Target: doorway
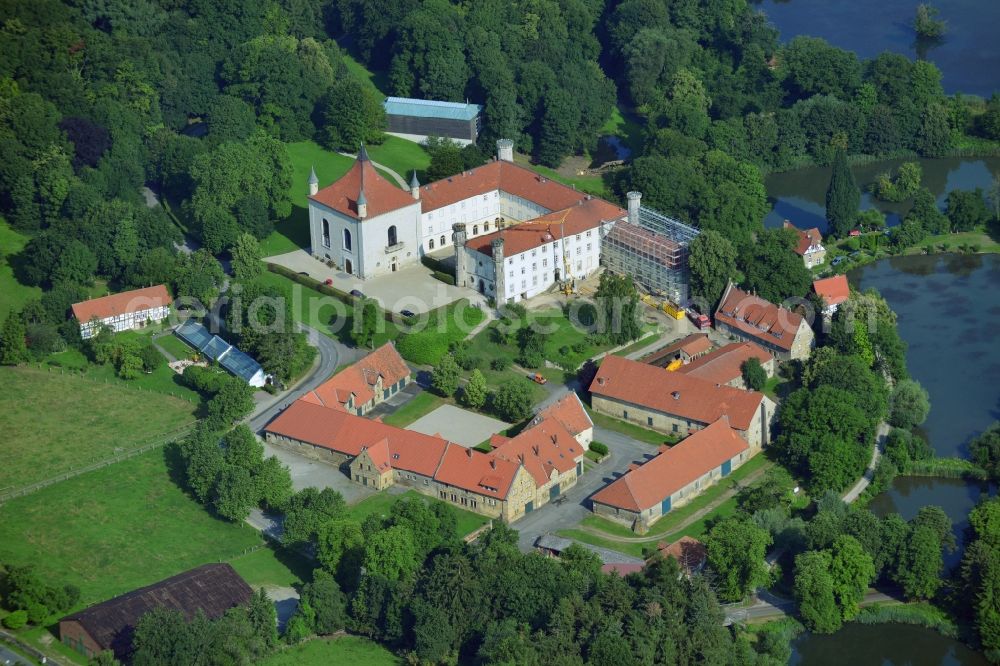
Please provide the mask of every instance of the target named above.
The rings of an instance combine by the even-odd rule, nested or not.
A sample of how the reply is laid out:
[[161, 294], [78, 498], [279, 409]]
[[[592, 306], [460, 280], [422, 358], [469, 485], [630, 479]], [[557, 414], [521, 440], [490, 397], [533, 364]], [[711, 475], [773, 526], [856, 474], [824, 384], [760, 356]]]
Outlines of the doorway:
[[351, 259], [345, 259], [345, 272], [350, 275], [353, 275], [353, 264]]
[[398, 269], [398, 261], [397, 257], [392, 257], [390, 266], [392, 272], [396, 272]]

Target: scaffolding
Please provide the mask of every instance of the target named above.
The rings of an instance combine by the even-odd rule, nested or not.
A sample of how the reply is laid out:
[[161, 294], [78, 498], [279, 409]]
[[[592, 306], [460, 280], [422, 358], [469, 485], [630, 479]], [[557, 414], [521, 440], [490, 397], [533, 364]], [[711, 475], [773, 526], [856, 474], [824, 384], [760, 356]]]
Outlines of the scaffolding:
[[699, 234], [698, 230], [650, 209], [639, 207], [639, 225], [626, 222], [617, 222], [603, 242], [602, 261], [609, 270], [632, 277], [644, 288], [652, 294], [669, 300], [679, 306], [684, 306], [689, 299], [688, 244]]

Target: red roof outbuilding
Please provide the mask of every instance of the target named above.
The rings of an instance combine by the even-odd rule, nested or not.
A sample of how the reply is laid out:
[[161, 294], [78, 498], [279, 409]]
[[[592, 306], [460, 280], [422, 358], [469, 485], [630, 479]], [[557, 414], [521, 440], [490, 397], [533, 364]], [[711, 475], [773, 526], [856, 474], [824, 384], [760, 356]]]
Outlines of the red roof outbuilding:
[[838, 275], [827, 278], [814, 280], [813, 285], [814, 292], [822, 298], [827, 306], [836, 306], [848, 300], [850, 295], [850, 289], [847, 277], [844, 275]]
[[101, 320], [119, 315], [135, 313], [170, 305], [172, 300], [164, 284], [150, 287], [123, 292], [95, 299], [73, 304], [72, 309], [75, 318], [81, 323], [86, 323], [95, 318]]

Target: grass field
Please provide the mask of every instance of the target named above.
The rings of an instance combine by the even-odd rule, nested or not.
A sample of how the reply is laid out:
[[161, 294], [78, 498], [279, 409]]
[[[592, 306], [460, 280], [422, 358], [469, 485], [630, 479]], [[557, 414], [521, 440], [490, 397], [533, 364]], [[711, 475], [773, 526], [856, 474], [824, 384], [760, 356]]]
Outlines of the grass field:
[[365, 65], [358, 61], [349, 54], [342, 52], [341, 57], [347, 68], [350, 73], [363, 82], [371, 86], [372, 91], [376, 93], [380, 99], [384, 99], [388, 94], [389, 89], [390, 89], [387, 72], [373, 72], [366, 68]]
[[418, 180], [423, 183], [427, 181], [425, 173], [430, 164], [430, 155], [423, 146], [411, 141], [397, 137], [386, 135], [384, 142], [380, 144], [368, 146], [368, 153], [373, 161], [386, 166], [396, 171], [408, 184], [413, 170], [418, 170]]
[[959, 251], [965, 245], [979, 246], [979, 252], [995, 253], [1000, 252], [1000, 244], [985, 232], [977, 231], [970, 231], [945, 234], [928, 237], [918, 245], [907, 249], [905, 254], [920, 254], [929, 245], [934, 247], [935, 251]]
[[4, 463], [0, 469], [0, 489], [10, 486], [22, 486], [113, 455], [118, 449], [127, 450], [194, 420], [194, 406], [188, 402], [152, 393], [144, 393], [117, 383], [103, 385], [77, 375], [28, 367], [12, 368], [0, 368], [0, 382], [5, 388], [0, 394], [0, 411], [3, 415], [5, 437], [0, 449]]
[[449, 401], [442, 397], [427, 391], [422, 391], [392, 414], [385, 417], [382, 422], [399, 427], [405, 427]]
[[262, 541], [260, 535], [248, 525], [227, 523], [213, 517], [171, 480], [171, 470], [176, 464], [162, 448], [68, 480], [0, 505], [0, 561], [13, 564], [33, 564], [51, 584], [76, 584], [82, 591], [80, 607], [101, 601], [205, 563], [229, 560]]
[[8, 262], [8, 257], [18, 253], [28, 241], [28, 237], [10, 228], [8, 224], [4, 219], [0, 217], [0, 321], [4, 320], [10, 310], [18, 310], [28, 301], [41, 295], [41, 288], [23, 285], [17, 281]]
[[[400, 495], [393, 495], [386, 492], [380, 492], [365, 499], [349, 508], [349, 518], [360, 522], [372, 514], [387, 516], [392, 505], [400, 499], [419, 499], [430, 502], [439, 502], [414, 490], [408, 490]], [[458, 534], [463, 536], [482, 526], [490, 520], [486, 517], [448, 504], [448, 506], [456, 516]]]
[[230, 559], [229, 562], [245, 581], [252, 586], [273, 585], [287, 587], [300, 585], [311, 580], [314, 564], [298, 553], [279, 548], [270, 544], [253, 552]]
[[366, 638], [348, 635], [332, 639], [314, 639], [287, 649], [268, 658], [262, 662], [262, 666], [324, 666], [336, 664], [374, 666], [396, 666], [404, 663], [401, 659], [379, 644]]

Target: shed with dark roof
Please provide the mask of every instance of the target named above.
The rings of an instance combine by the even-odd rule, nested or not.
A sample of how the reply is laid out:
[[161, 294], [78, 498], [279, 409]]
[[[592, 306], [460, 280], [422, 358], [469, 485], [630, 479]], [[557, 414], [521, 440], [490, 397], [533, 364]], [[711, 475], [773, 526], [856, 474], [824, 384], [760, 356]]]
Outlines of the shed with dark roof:
[[129, 657], [135, 627], [144, 614], [157, 608], [166, 608], [179, 611], [191, 620], [199, 611], [211, 620], [220, 617], [231, 608], [247, 604], [252, 597], [252, 590], [228, 563], [203, 565], [146, 587], [141, 588], [67, 616], [58, 621], [61, 641], [90, 658], [105, 650], [112, 650], [118, 659], [124, 661]]

